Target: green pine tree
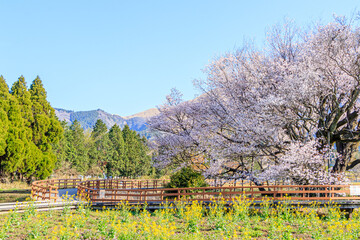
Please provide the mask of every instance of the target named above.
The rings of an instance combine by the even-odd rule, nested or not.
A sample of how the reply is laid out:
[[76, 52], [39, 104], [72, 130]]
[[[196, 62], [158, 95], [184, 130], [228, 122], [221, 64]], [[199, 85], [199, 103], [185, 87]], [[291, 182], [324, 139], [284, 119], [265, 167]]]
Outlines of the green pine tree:
[[61, 135], [60, 140], [52, 145], [53, 151], [57, 158], [57, 160], [55, 166], [55, 170], [62, 168], [62, 167], [67, 161], [67, 156], [66, 149], [68, 145], [68, 138], [64, 136], [68, 136], [70, 134], [66, 134], [70, 131], [67, 123], [65, 120], [61, 122], [61, 126], [63, 130], [62, 134]]
[[91, 133], [91, 137], [94, 139], [101, 137], [107, 132], [107, 128], [105, 123], [100, 119], [98, 119], [95, 124]]
[[122, 132], [120, 128], [116, 123], [109, 131], [109, 138], [112, 144], [113, 153], [110, 160], [107, 165], [107, 174], [110, 176], [121, 176], [125, 169], [124, 161], [125, 155], [125, 145]]
[[25, 179], [29, 182], [33, 177], [43, 179], [50, 175], [54, 167], [56, 157], [51, 148], [51, 144], [57, 141], [61, 132], [61, 126], [56, 117], [54, 111], [46, 100], [46, 93], [39, 78], [34, 81], [29, 92], [23, 75], [14, 83], [10, 92], [3, 76], [0, 76], [0, 177], [15, 178]]
[[84, 173], [88, 170], [89, 166], [88, 151], [85, 146], [85, 140], [84, 131], [80, 124], [76, 119], [70, 127], [68, 132], [66, 132], [65, 136], [68, 140], [67, 142], [66, 151], [67, 161], [71, 162], [73, 167], [80, 173]]
[[130, 129], [128, 125], [125, 125], [122, 131], [125, 144], [124, 170], [122, 174], [127, 177], [136, 177], [148, 174], [151, 166], [151, 157], [147, 153], [146, 140], [142, 138], [134, 131]]
[[102, 120], [98, 119], [92, 130], [91, 134], [91, 138], [93, 142], [93, 144], [89, 154], [90, 160], [90, 165], [92, 166], [96, 165], [100, 167], [104, 174], [105, 170], [106, 166], [111, 159], [112, 151], [111, 143], [109, 137], [107, 133], [107, 128], [105, 124]]
[[13, 178], [18, 176], [20, 171], [24, 168], [26, 155], [29, 149], [30, 145], [28, 134], [29, 132], [25, 124], [24, 118], [22, 116], [21, 106], [16, 98], [10, 94], [9, 89], [4, 79], [1, 75], [0, 80], [0, 108], [2, 123], [1, 122], [2, 127], [1, 134], [2, 132], [0, 163], [0, 173], [2, 177], [8, 177]]
[[55, 111], [47, 100], [47, 94], [38, 75], [32, 83], [29, 90], [31, 97], [33, 117], [34, 121], [32, 125], [33, 135], [33, 142], [44, 152], [51, 152], [51, 145], [59, 141], [63, 130], [60, 123], [55, 115]]
[[[47, 95], [41, 80], [38, 75], [35, 80], [31, 84], [29, 92], [31, 97], [33, 118], [32, 129], [32, 141], [41, 152], [37, 152], [36, 155], [38, 159], [37, 165], [36, 172], [38, 178], [44, 178], [50, 175], [55, 166], [56, 156], [53, 152], [52, 145], [58, 142], [62, 134], [63, 129], [55, 114], [55, 111], [47, 100]], [[35, 154], [35, 148], [34, 151]]]
[[10, 97], [8, 85], [6, 84], [5, 80], [1, 74], [0, 79], [0, 158], [5, 155], [7, 145], [6, 141], [8, 136], [9, 122], [7, 114], [9, 110], [10, 105], [9, 104], [9, 97]]
[[27, 88], [26, 82], [24, 77], [21, 75], [16, 82], [14, 82], [12, 87], [11, 90], [12, 95], [14, 95], [17, 99], [19, 103], [21, 110], [22, 116], [26, 121], [26, 126], [30, 127], [33, 122], [32, 104], [31, 99], [31, 95]]

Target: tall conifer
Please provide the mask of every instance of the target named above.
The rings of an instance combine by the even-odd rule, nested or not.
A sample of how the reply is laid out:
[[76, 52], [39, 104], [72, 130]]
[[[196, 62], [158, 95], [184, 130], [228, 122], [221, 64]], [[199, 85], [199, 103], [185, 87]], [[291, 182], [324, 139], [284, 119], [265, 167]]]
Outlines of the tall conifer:
[[98, 119], [95, 124], [91, 133], [91, 137], [94, 139], [99, 138], [97, 137], [101, 137], [107, 132], [107, 128], [105, 123], [100, 119]]
[[[26, 127], [24, 119], [22, 116], [21, 108], [17, 99], [9, 93], [9, 89], [4, 79], [1, 75], [0, 80], [0, 109], [3, 128], [1, 131], [2, 133], [2, 139], [1, 143], [2, 147], [0, 157], [0, 171], [2, 177], [15, 177], [18, 172], [23, 169], [24, 164], [24, 160], [26, 156], [26, 153], [29, 147], [28, 134], [29, 132]], [[5, 139], [5, 145], [3, 144]]]
[[94, 142], [92, 151], [89, 153], [91, 160], [90, 158], [91, 163], [95, 163], [96, 162], [101, 168], [103, 172], [104, 172], [107, 165], [111, 159], [112, 154], [112, 150], [111, 143], [109, 139], [109, 135], [105, 133], [107, 133], [107, 128], [104, 122], [100, 119], [98, 119], [92, 130], [91, 137]]
[[26, 83], [25, 78], [21, 75], [16, 82], [14, 82], [12, 87], [11, 90], [12, 95], [14, 95], [17, 99], [21, 110], [22, 116], [26, 121], [26, 125], [30, 127], [33, 122], [33, 120], [32, 105], [30, 92], [28, 91]]
[[68, 161], [70, 161], [77, 171], [84, 173], [88, 168], [88, 152], [86, 148], [85, 147], [85, 140], [84, 131], [80, 124], [77, 120], [75, 120], [72, 125], [71, 125], [66, 137], [68, 138], [68, 143], [66, 151], [67, 155]]
[[32, 109], [34, 120], [32, 127], [33, 131], [33, 142], [44, 152], [50, 150], [51, 144], [56, 143], [59, 139], [63, 130], [60, 123], [57, 118], [54, 110], [51, 106], [47, 99], [47, 94], [38, 75], [32, 83], [29, 91], [31, 95]]
[[32, 104], [33, 121], [32, 126], [32, 140], [39, 150], [41, 150], [42, 154], [38, 153], [37, 177], [41, 178], [46, 177], [50, 174], [53, 168], [55, 167], [56, 157], [52, 150], [52, 145], [58, 142], [59, 139], [63, 130], [60, 123], [57, 118], [54, 110], [51, 106], [47, 99], [47, 95], [41, 80], [39, 76], [37, 76], [30, 86], [30, 97]]
[[119, 176], [123, 175], [125, 168], [125, 145], [122, 132], [120, 128], [116, 123], [109, 131], [109, 138], [111, 142], [113, 150], [111, 158], [108, 164], [107, 165], [107, 169], [108, 175], [113, 176]]
[[8, 85], [6, 84], [5, 80], [1, 74], [0, 79], [0, 158], [5, 155], [6, 147], [7, 146], [6, 142], [8, 134], [9, 122], [8, 118], [7, 113], [9, 110], [9, 97], [10, 97]]
[[128, 125], [125, 125], [123, 131], [122, 129], [123, 136], [125, 143], [125, 153], [124, 162], [125, 167], [123, 173], [124, 176], [130, 177], [134, 177], [141, 176], [147, 174], [150, 169], [150, 158], [147, 154], [145, 143], [138, 134], [134, 131], [130, 129]]

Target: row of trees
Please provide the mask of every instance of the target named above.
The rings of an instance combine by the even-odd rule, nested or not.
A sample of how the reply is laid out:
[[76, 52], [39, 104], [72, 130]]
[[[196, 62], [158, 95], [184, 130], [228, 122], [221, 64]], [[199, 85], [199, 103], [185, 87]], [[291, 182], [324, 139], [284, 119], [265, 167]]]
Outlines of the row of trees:
[[202, 94], [195, 100], [186, 102], [182, 101], [181, 94], [175, 89], [167, 98], [168, 102], [160, 107], [160, 114], [150, 120], [150, 128], [158, 133], [154, 139], [159, 153], [156, 160], [159, 167], [193, 165], [208, 177], [220, 177], [226, 179], [248, 179], [259, 185], [268, 180], [277, 180], [284, 179], [295, 184], [324, 184], [342, 181], [342, 174], [360, 163], [359, 159], [354, 158], [354, 153], [358, 152], [360, 137], [360, 28], [342, 18], [338, 18], [328, 25], [317, 25], [306, 31], [300, 29], [290, 21], [275, 27], [269, 32], [267, 47], [259, 50], [248, 44], [233, 53], [229, 53], [214, 60], [205, 70], [208, 76], [205, 80], [194, 81], [196, 86]]
[[49, 177], [55, 168], [59, 171], [63, 170], [63, 175], [76, 174], [100, 175], [134, 177], [148, 174], [152, 169], [146, 138], [142, 138], [134, 131], [130, 130], [127, 124], [122, 131], [118, 125], [114, 125], [109, 131], [104, 123], [100, 119], [96, 123], [92, 132], [85, 132], [77, 120], [70, 126], [58, 120], [53, 109], [47, 99], [47, 95], [39, 76], [34, 80], [28, 89], [23, 75], [9, 88], [4, 78], [0, 75], [0, 179], [5, 180], [19, 179], [29, 181], [33, 179], [43, 179]]
[[78, 121], [74, 121], [72, 125], [69, 126], [63, 121], [64, 132], [64, 136], [55, 147], [56, 154], [58, 158], [56, 170], [60, 172], [62, 171], [66, 174], [73, 173], [91, 175], [100, 175], [130, 177], [136, 177], [146, 175], [151, 173], [151, 157], [148, 150], [146, 138], [140, 136], [137, 132], [130, 129], [126, 124], [122, 130], [115, 124], [109, 131], [104, 123], [99, 119], [94, 126], [91, 132], [84, 132]]
[[55, 115], [54, 110], [46, 99], [46, 92], [39, 77], [34, 80], [28, 90], [24, 77], [22, 75], [12, 86], [10, 90], [3, 77], [4, 76], [0, 76], [0, 178], [4, 179], [9, 178], [13, 179], [18, 178], [29, 181], [33, 178], [45, 178], [49, 176], [55, 166], [56, 157], [53, 151], [52, 145], [58, 142], [63, 130]]

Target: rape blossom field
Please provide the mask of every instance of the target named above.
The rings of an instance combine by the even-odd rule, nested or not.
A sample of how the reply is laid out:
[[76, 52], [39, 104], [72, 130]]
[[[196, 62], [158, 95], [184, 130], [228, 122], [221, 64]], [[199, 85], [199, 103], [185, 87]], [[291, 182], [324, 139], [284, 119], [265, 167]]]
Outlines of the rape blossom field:
[[226, 201], [215, 202], [205, 206], [200, 202], [195, 201], [187, 205], [185, 201], [177, 201], [163, 205], [163, 208], [150, 212], [141, 208], [132, 208], [125, 202], [120, 204], [113, 209], [91, 210], [88, 205], [81, 205], [76, 211], [66, 207], [61, 211], [36, 212], [31, 203], [24, 213], [11, 212], [1, 216], [0, 227], [0, 239], [137, 239], [261, 239], [360, 239], [360, 214], [356, 210], [350, 219], [335, 205], [330, 204], [325, 208], [318, 208], [315, 203], [309, 208], [303, 208], [291, 209], [288, 201], [273, 207], [268, 199], [263, 201], [260, 210], [251, 208], [252, 202], [246, 199], [239, 199], [230, 207], [226, 207]]

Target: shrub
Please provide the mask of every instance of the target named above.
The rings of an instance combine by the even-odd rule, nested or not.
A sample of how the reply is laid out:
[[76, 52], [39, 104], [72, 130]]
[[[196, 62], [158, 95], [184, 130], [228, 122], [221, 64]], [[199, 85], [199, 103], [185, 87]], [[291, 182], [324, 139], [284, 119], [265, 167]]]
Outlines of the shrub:
[[204, 176], [200, 173], [194, 170], [190, 167], [185, 167], [180, 170], [174, 174], [170, 177], [170, 181], [167, 185], [166, 187], [169, 188], [177, 188], [196, 187], [205, 187], [208, 185], [206, 184]]

